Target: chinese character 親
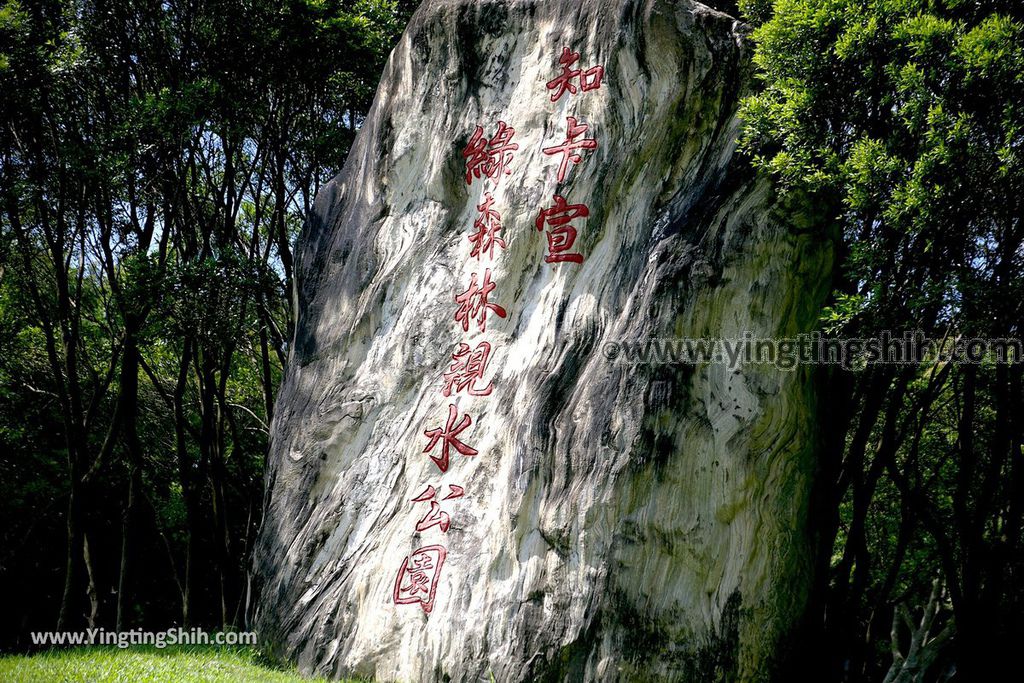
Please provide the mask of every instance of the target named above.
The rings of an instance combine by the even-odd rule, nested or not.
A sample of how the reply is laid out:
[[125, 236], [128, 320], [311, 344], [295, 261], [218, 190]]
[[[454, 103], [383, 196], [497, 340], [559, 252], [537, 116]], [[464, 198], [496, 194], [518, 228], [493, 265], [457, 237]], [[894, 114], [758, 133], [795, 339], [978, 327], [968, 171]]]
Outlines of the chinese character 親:
[[471, 349], [469, 345], [463, 342], [451, 356], [453, 362], [443, 377], [444, 383], [442, 390], [443, 396], [450, 397], [452, 393], [465, 392], [472, 396], [486, 396], [491, 394], [493, 388], [491, 382], [483, 387], [477, 387], [477, 381], [482, 381], [491, 350], [491, 345], [487, 342], [479, 342], [476, 347]]

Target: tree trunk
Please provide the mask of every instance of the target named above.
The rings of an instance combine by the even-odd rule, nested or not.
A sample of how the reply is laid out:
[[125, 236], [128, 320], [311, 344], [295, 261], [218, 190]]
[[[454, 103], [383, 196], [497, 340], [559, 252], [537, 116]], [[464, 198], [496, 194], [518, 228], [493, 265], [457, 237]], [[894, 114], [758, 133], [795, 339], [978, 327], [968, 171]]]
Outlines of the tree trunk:
[[60, 631], [76, 629], [84, 622], [84, 609], [83, 600], [86, 594], [87, 579], [85, 565], [86, 559], [82, 519], [83, 513], [83, 492], [73, 476], [68, 501], [66, 517], [66, 541], [65, 578], [56, 630]]
[[185, 627], [192, 627], [196, 616], [193, 609], [196, 592], [197, 566], [202, 567], [200, 560], [203, 519], [199, 487], [205, 475], [205, 470], [200, 463], [193, 463], [188, 447], [188, 425], [184, 402], [192, 360], [193, 340], [187, 337], [183, 341], [177, 380], [172, 397], [174, 413], [175, 443], [179, 478], [186, 514], [186, 545], [184, 562], [182, 600], [182, 620]]
[[141, 496], [143, 459], [142, 450], [138, 434], [138, 385], [139, 353], [136, 334], [139, 324], [135, 318], [129, 318], [126, 322], [127, 331], [125, 337], [120, 378], [120, 415], [129, 468], [129, 481], [122, 521], [122, 541], [116, 612], [116, 629], [120, 631], [128, 627], [128, 614], [132, 603], [130, 575], [138, 527], [139, 501]]

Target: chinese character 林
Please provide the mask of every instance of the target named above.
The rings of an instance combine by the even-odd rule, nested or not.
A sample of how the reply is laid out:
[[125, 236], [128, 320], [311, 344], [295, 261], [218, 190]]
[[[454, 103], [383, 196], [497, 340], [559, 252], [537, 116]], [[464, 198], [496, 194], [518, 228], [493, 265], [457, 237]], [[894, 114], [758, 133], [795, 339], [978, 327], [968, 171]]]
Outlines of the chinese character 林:
[[504, 308], [489, 301], [489, 295], [497, 287], [490, 279], [490, 269], [486, 269], [481, 284], [477, 283], [478, 273], [472, 273], [470, 283], [465, 292], [456, 295], [455, 302], [459, 305], [454, 315], [455, 321], [461, 324], [464, 331], [468, 332], [471, 321], [476, 320], [480, 331], [485, 333], [488, 312], [492, 312], [500, 318], [506, 318], [507, 314]]

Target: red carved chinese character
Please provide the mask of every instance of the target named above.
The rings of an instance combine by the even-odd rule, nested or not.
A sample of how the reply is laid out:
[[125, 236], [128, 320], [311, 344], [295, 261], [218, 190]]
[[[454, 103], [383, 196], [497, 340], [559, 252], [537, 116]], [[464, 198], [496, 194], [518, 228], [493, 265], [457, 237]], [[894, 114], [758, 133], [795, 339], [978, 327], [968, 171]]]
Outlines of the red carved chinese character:
[[575, 227], [567, 223], [577, 218], [585, 218], [590, 214], [587, 206], [583, 204], [568, 204], [562, 195], [554, 194], [554, 207], [541, 210], [536, 219], [535, 224], [538, 230], [543, 231], [545, 223], [552, 228], [546, 231], [549, 251], [544, 260], [549, 263], [562, 262], [583, 263], [583, 258], [581, 254], [568, 252], [574, 244], [577, 234]]
[[492, 386], [489, 382], [486, 387], [480, 388], [475, 386], [477, 380], [482, 380], [491, 349], [491, 345], [487, 342], [480, 342], [475, 349], [471, 349], [469, 345], [461, 342], [455, 353], [451, 357], [454, 362], [449, 366], [449, 371], [444, 374], [444, 386], [442, 390], [443, 395], [447, 397], [454, 393], [461, 392], [468, 389], [467, 394], [473, 396], [483, 396], [490, 395], [492, 391]]
[[443, 546], [433, 545], [419, 548], [404, 559], [394, 583], [393, 599], [396, 604], [419, 604], [425, 613], [430, 613], [434, 604], [440, 574], [447, 552]]
[[415, 528], [417, 532], [422, 532], [434, 526], [439, 526], [442, 532], [447, 532], [450, 527], [450, 517], [447, 512], [442, 511], [437, 501], [431, 501], [431, 510], [418, 521]]
[[412, 499], [411, 498], [412, 502], [425, 502], [430, 500], [434, 498], [436, 494], [436, 489], [432, 485], [428, 485], [426, 489], [416, 497]]
[[567, 138], [561, 145], [542, 149], [543, 153], [547, 155], [563, 154], [557, 176], [558, 182], [563, 182], [569, 161], [578, 163], [583, 159], [573, 150], [582, 149], [595, 149], [598, 145], [597, 140], [592, 138], [584, 138], [580, 140], [575, 139], [581, 135], [585, 134], [589, 127], [584, 123], [578, 124], [575, 117], [567, 116]]
[[580, 88], [584, 91], [599, 89], [604, 73], [604, 66], [598, 65], [584, 71], [569, 68], [581, 58], [579, 53], [570, 51], [568, 47], [564, 47], [558, 61], [562, 66], [562, 74], [546, 84], [547, 89], [556, 91], [551, 96], [551, 102], [557, 101], [567, 91], [573, 94], [577, 94], [577, 88], [571, 81], [578, 77]]
[[473, 423], [469, 414], [464, 414], [456, 426], [457, 409], [453, 403], [449, 407], [449, 415], [446, 426], [424, 431], [424, 433], [430, 440], [423, 452], [430, 453], [439, 441], [443, 442], [441, 448], [441, 456], [437, 457], [433, 455], [429, 456], [442, 472], [446, 472], [449, 465], [449, 451], [450, 447], [465, 456], [477, 456], [478, 451], [470, 447], [456, 437]]
[[493, 252], [496, 245], [503, 249], [507, 246], [505, 241], [496, 235], [501, 229], [501, 217], [498, 211], [492, 209], [493, 199], [491, 193], [485, 193], [483, 203], [476, 207], [480, 213], [474, 223], [475, 232], [471, 234], [468, 238], [473, 245], [470, 256], [480, 259], [485, 252], [489, 258], [493, 259]]
[[471, 184], [474, 177], [479, 179], [483, 176], [492, 179], [496, 184], [504, 174], [508, 174], [512, 171], [507, 167], [513, 157], [512, 152], [519, 149], [518, 144], [510, 142], [516, 130], [502, 121], [499, 121], [497, 131], [493, 137], [488, 140], [484, 135], [482, 126], [477, 126], [462, 154], [466, 161], [466, 178], [467, 184]]
[[[411, 502], [425, 502], [435, 498], [437, 491], [432, 485], [428, 485], [426, 489], [415, 498], [411, 499]], [[449, 493], [441, 500], [446, 500], [459, 498], [463, 496], [465, 489], [460, 485], [449, 484]]]
[[[450, 516], [440, 508], [440, 504], [435, 500], [436, 490], [433, 486], [429, 486], [411, 502], [430, 502], [431, 506], [429, 511], [418, 521], [415, 528], [417, 532], [422, 532], [434, 526], [439, 526], [442, 532], [447, 532], [450, 527]], [[465, 491], [461, 486], [449, 485], [450, 493], [441, 500], [448, 500], [462, 497]]]
[[505, 318], [507, 314], [504, 308], [488, 301], [488, 296], [497, 287], [490, 279], [490, 269], [486, 269], [482, 283], [477, 285], [477, 273], [471, 273], [471, 281], [466, 291], [455, 296], [455, 301], [459, 306], [454, 316], [454, 320], [461, 323], [464, 330], [468, 332], [471, 320], [475, 318], [478, 323], [480, 331], [486, 331], [486, 322], [488, 311], [492, 311], [501, 318]]

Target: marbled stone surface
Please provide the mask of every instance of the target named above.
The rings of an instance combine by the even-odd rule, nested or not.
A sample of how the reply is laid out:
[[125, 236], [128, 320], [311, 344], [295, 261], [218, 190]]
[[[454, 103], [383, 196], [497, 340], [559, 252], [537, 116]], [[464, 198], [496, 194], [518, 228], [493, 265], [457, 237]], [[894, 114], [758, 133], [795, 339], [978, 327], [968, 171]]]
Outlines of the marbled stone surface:
[[[607, 359], [606, 343], [657, 338], [793, 335], [812, 326], [827, 283], [829, 251], [783, 219], [770, 190], [735, 153], [737, 102], [752, 84], [744, 26], [698, 3], [664, 0], [506, 1], [426, 0], [390, 58], [368, 117], [342, 173], [322, 190], [298, 248], [298, 329], [272, 429], [266, 514], [255, 559], [262, 590], [256, 622], [264, 645], [308, 671], [411, 681], [634, 680], [768, 680], [802, 608], [810, 573], [806, 524], [816, 418], [809, 374], [762, 365], [625, 364]], [[491, 135], [500, 119], [514, 127], [518, 151], [493, 193], [507, 247], [494, 255], [491, 301], [507, 309], [507, 318], [489, 317], [485, 334], [456, 324], [454, 298], [482, 268], [467, 240], [486, 184], [466, 184], [463, 150], [478, 123]], [[409, 552], [433, 543], [448, 549], [432, 612], [392, 602], [396, 573]], [[555, 192], [590, 208], [589, 217], [575, 222], [583, 264], [545, 262], [546, 240], [533, 221]], [[495, 387], [490, 396], [442, 396], [442, 376], [458, 343], [485, 340], [494, 346], [486, 377]], [[474, 421], [461, 435], [480, 455], [457, 455], [443, 475], [425, 453], [424, 430], [444, 424], [450, 402]], [[604, 65], [602, 87], [551, 101], [545, 83], [558, 74], [562, 47], [581, 52], [579, 66]], [[567, 115], [586, 122], [598, 144], [556, 184], [557, 159], [540, 151], [564, 138]], [[465, 497], [445, 502], [452, 528], [414, 531], [427, 507], [410, 501], [427, 486], [463, 485]]]

